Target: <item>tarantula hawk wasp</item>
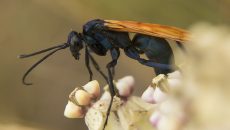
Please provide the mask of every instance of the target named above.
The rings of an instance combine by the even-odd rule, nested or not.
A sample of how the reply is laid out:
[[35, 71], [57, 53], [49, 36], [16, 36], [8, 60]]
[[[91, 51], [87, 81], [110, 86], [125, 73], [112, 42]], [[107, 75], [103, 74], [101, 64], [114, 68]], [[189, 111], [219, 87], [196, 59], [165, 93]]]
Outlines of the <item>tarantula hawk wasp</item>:
[[[111, 95], [110, 105], [107, 111], [107, 115], [104, 127], [106, 126], [114, 96], [116, 95], [114, 84], [113, 85], [114, 67], [116, 66], [120, 53], [120, 49], [123, 49], [125, 53], [128, 57], [133, 59], [146, 66], [153, 67], [156, 74], [166, 74], [172, 71], [175, 67], [174, 60], [170, 60], [173, 58], [173, 52], [166, 39], [170, 39], [176, 41], [179, 47], [183, 48], [183, 45], [181, 43], [185, 42], [189, 39], [188, 34], [185, 30], [174, 27], [156, 24], [144, 23], [132, 21], [128, 21], [108, 20], [95, 19], [88, 22], [83, 26], [83, 32], [81, 33], [75, 31], [71, 31], [68, 36], [67, 42], [59, 45], [36, 52], [29, 54], [24, 55], [20, 55], [19, 58], [25, 58], [29, 57], [49, 51], [52, 51], [46, 55], [41, 59], [29, 68], [22, 78], [23, 84], [27, 85], [31, 85], [31, 83], [27, 83], [25, 80], [28, 74], [39, 64], [47, 58], [56, 52], [63, 49], [69, 47], [72, 54], [75, 59], [78, 60], [80, 56], [80, 50], [85, 47], [85, 63], [90, 75], [90, 80], [92, 80], [92, 76], [93, 74], [90, 67], [90, 61], [96, 69], [105, 79], [108, 82]], [[107, 51], [110, 51], [112, 59], [106, 66], [108, 73], [108, 77], [102, 72], [98, 64], [91, 54], [93, 52], [100, 56], [105, 56], [107, 53]], [[130, 40], [129, 33], [136, 33], [133, 39]], [[139, 54], [145, 54], [148, 59], [141, 58]]]

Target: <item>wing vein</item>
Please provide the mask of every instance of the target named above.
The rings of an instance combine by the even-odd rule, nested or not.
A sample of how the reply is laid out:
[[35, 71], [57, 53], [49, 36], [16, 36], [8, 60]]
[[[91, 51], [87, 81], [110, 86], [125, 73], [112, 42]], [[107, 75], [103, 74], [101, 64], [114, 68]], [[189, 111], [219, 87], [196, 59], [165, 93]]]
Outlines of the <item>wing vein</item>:
[[125, 21], [109, 20], [105, 20], [105, 22], [104, 26], [108, 28], [108, 30], [125, 32], [129, 32], [136, 33], [153, 36], [160, 37], [168, 39], [171, 39], [176, 41], [185, 42], [189, 40], [188, 33], [188, 32], [182, 29], [170, 26], [163, 25], [157, 24], [144, 23], [132, 21]]

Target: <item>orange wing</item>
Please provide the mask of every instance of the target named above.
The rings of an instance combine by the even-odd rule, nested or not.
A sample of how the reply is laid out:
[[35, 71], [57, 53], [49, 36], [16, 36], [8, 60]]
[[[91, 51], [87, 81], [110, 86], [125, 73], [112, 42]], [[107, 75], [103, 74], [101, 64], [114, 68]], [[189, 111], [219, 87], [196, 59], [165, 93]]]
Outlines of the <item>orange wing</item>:
[[105, 21], [104, 26], [105, 26], [110, 30], [125, 32], [130, 32], [143, 34], [153, 36], [160, 37], [177, 41], [184, 42], [189, 40], [188, 32], [182, 29], [174, 27], [157, 24], [144, 23], [132, 21], [126, 21], [108, 20], [103, 20]]

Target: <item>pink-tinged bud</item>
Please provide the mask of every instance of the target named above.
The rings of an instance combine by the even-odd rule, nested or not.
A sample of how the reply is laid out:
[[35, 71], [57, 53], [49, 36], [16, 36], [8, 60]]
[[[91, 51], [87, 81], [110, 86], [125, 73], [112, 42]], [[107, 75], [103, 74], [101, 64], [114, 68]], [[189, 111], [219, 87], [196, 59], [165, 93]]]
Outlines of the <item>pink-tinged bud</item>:
[[150, 119], [150, 123], [153, 124], [151, 125], [157, 128], [157, 126], [161, 117], [161, 116], [160, 112], [157, 111], [155, 112], [151, 115], [149, 121]]
[[156, 102], [153, 96], [154, 96], [154, 88], [150, 86], [144, 91], [144, 92], [141, 97], [143, 100], [149, 103], [155, 104]]
[[123, 81], [128, 85], [126, 86], [134, 87], [135, 81], [133, 76], [127, 76], [123, 77], [124, 78], [117, 80], [119, 81]]
[[85, 113], [85, 112], [82, 107], [76, 105], [70, 101], [68, 101], [68, 103], [65, 108], [64, 112], [64, 116], [68, 118], [83, 118]]
[[89, 93], [93, 95], [93, 98], [96, 98], [100, 96], [100, 88], [99, 84], [97, 80], [94, 80], [87, 83], [87, 84], [83, 86], [84, 90], [85, 90]]
[[174, 89], [180, 87], [182, 83], [181, 80], [182, 79], [166, 79], [168, 80], [168, 84], [170, 88], [170, 89]]
[[119, 80], [118, 81], [116, 85], [117, 88], [120, 96], [126, 97], [130, 96], [133, 90], [134, 84], [134, 78], [131, 76], [125, 76], [125, 77]]
[[77, 90], [75, 93], [75, 99], [76, 99], [78, 104], [81, 105], [89, 105], [92, 99], [91, 98], [91, 94], [90, 94], [84, 90]]
[[167, 97], [167, 93], [163, 92], [159, 87], [156, 87], [155, 92], [154, 90], [153, 98], [156, 103], [160, 103], [166, 99]]
[[100, 98], [100, 100], [111, 100], [111, 96], [110, 92], [106, 91], [105, 91]]
[[175, 118], [164, 115], [165, 116], [162, 116], [157, 125], [157, 129], [160, 130], [178, 130], [182, 129], [181, 126], [181, 124], [179, 120]]
[[168, 75], [168, 78], [172, 79], [170, 78], [177, 79], [181, 79], [182, 77], [181, 72], [179, 71], [175, 71], [166, 75]]

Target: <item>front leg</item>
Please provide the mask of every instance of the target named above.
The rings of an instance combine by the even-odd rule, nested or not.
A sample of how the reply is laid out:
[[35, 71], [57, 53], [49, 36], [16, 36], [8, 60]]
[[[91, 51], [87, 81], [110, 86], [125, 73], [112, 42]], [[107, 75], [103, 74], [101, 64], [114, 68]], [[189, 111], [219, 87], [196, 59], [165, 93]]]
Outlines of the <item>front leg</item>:
[[90, 76], [89, 81], [92, 81], [93, 74], [91, 69], [90, 66], [90, 60], [88, 48], [86, 45], [85, 50], [85, 64], [89, 73]]
[[99, 65], [94, 58], [90, 53], [89, 51], [89, 57], [94, 67], [102, 76], [106, 81], [108, 84], [108, 78], [102, 71]]

